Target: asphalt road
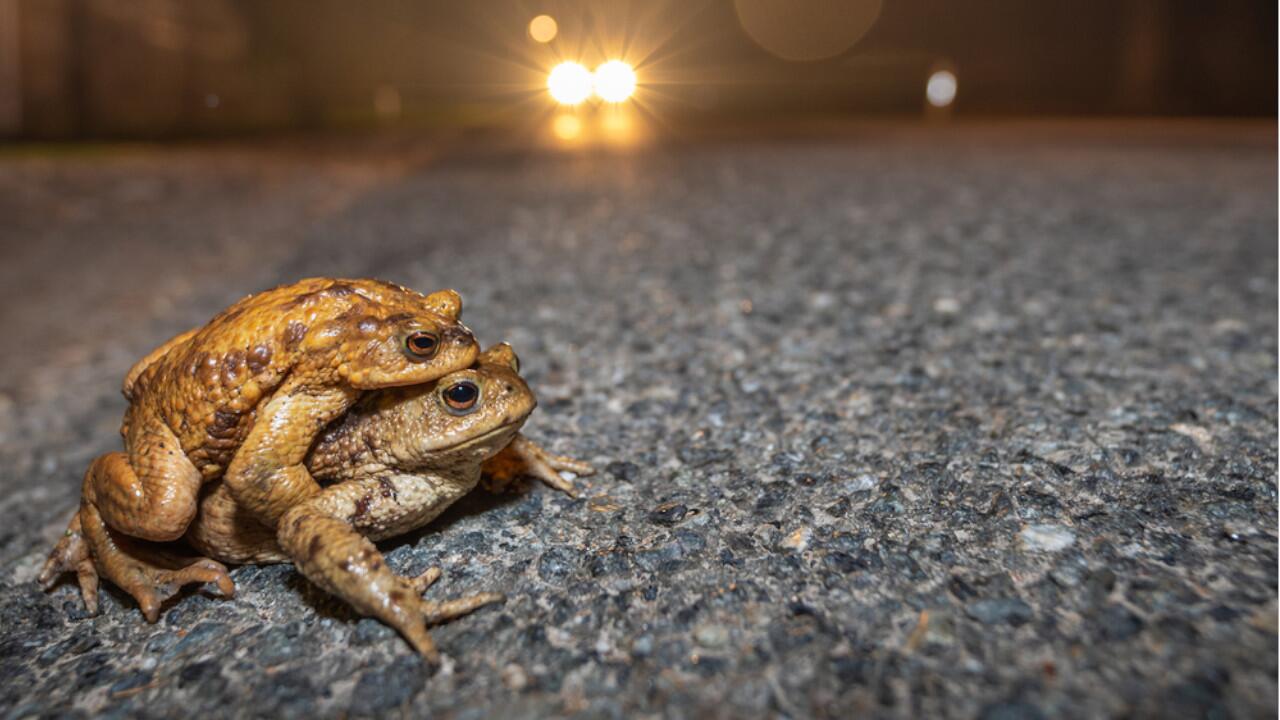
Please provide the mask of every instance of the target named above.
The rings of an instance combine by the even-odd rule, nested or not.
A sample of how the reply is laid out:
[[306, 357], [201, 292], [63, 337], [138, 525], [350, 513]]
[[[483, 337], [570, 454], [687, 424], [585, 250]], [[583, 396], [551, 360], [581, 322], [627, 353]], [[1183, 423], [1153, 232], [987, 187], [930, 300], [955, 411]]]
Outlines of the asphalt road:
[[[447, 141], [309, 142], [0, 151], [0, 324], [5, 340], [0, 379], [0, 716], [329, 716], [427, 712], [440, 717], [641, 716], [1274, 717], [1277, 710], [1277, 203], [1275, 124], [1002, 124], [936, 128], [875, 125], [676, 141], [626, 153], [526, 151], [476, 138]], [[602, 468], [578, 502], [536, 486], [507, 497], [472, 496], [426, 532], [387, 545], [391, 565], [407, 573], [438, 562], [446, 572], [433, 597], [501, 589], [511, 599], [435, 631], [448, 662], [431, 675], [395, 634], [324, 597], [287, 566], [237, 568], [234, 601], [190, 592], [149, 627], [124, 596], [108, 592], [101, 616], [85, 619], [72, 583], [45, 594], [32, 580], [75, 503], [82, 471], [94, 455], [117, 448], [123, 372], [151, 347], [254, 289], [319, 274], [384, 277], [425, 291], [449, 285], [464, 293], [467, 321], [484, 342], [511, 341], [541, 402], [527, 433]]]

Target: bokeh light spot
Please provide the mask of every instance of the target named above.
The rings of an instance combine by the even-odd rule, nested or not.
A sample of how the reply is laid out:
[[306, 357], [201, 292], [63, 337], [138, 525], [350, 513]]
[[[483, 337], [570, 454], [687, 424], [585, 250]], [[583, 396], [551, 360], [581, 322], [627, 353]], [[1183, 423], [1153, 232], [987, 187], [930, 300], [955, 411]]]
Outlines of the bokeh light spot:
[[556, 137], [562, 140], [570, 141], [578, 138], [582, 131], [582, 122], [577, 116], [569, 114], [562, 114], [554, 118], [552, 126], [552, 130]]
[[875, 23], [881, 12], [883, 0], [806, 0], [799, 2], [792, 0], [733, 0], [741, 27], [751, 39], [770, 53], [788, 61], [811, 61], [836, 56], [846, 51], [861, 39]]
[[533, 40], [540, 43], [547, 43], [554, 39], [558, 32], [558, 26], [555, 20], [550, 16], [545, 14], [534, 17], [530, 22], [528, 26], [528, 33]]
[[940, 70], [931, 74], [926, 85], [926, 99], [932, 106], [941, 108], [949, 106], [955, 99], [958, 88], [958, 81], [955, 74], [946, 70]]
[[568, 105], [576, 105], [586, 100], [592, 94], [593, 79], [591, 73], [583, 66], [574, 62], [564, 62], [553, 68], [548, 77], [547, 85], [550, 93], [557, 102]]
[[613, 137], [618, 137], [625, 136], [631, 130], [631, 120], [630, 115], [620, 109], [615, 111], [608, 111], [604, 112], [600, 119], [601, 128], [609, 135]]
[[631, 96], [636, 87], [636, 74], [630, 65], [620, 60], [612, 60], [599, 65], [594, 74], [594, 85], [596, 94], [603, 100], [616, 103], [624, 101]]

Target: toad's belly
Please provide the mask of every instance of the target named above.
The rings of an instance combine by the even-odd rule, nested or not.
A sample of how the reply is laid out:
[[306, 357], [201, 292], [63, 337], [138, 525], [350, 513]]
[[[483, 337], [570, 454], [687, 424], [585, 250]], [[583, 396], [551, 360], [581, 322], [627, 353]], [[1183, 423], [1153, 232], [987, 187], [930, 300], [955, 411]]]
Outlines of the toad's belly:
[[408, 533], [426, 526], [477, 485], [480, 477], [479, 467], [475, 472], [464, 477], [441, 477], [429, 475], [398, 474], [379, 481], [379, 494], [390, 492], [392, 502], [377, 503], [367, 515], [352, 518], [352, 523], [359, 532], [372, 540], [376, 541]]
[[[217, 561], [236, 564], [290, 562], [289, 558], [277, 543], [275, 530], [255, 519], [237, 503], [222, 480], [218, 479], [203, 487], [197, 514], [184, 536], [197, 551]], [[377, 503], [370, 512], [346, 518], [358, 532], [375, 541], [402, 535], [426, 526], [477, 485], [481, 474], [477, 471], [463, 478], [408, 475], [396, 475], [377, 482], [377, 493], [389, 492], [391, 502]]]
[[221, 562], [237, 564], [289, 562], [289, 558], [278, 546], [274, 530], [249, 515], [234, 499], [222, 479], [208, 483], [203, 489], [196, 517], [188, 527], [185, 537], [198, 552]]

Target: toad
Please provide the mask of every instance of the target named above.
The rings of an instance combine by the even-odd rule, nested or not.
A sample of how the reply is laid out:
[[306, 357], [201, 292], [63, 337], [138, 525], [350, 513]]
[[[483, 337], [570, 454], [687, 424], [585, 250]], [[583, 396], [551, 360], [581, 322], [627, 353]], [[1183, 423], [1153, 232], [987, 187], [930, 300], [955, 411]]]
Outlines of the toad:
[[[536, 405], [536, 397], [518, 374], [518, 360], [508, 344], [501, 344], [484, 352], [474, 367], [445, 376], [433, 383], [371, 393], [323, 431], [305, 461], [306, 468], [323, 486], [282, 513], [275, 531], [243, 511], [223, 480], [209, 484], [201, 500], [199, 513], [186, 538], [200, 551], [224, 562], [292, 562], [305, 577], [368, 616], [375, 617], [398, 630], [427, 661], [438, 662], [438, 653], [427, 628], [504, 598], [491, 591], [445, 601], [428, 601], [421, 596], [442, 574], [435, 566], [412, 578], [393, 573], [373, 542], [421, 528], [478, 485], [484, 473], [487, 480], [502, 486], [518, 474], [527, 474], [572, 495], [575, 488], [558, 474], [561, 470], [589, 476], [591, 465], [548, 453], [518, 432]], [[118, 541], [131, 561], [161, 566], [174, 560], [153, 545], [128, 539], [100, 524], [85, 523], [85, 532], [105, 534], [105, 541]]]
[[[159, 564], [140, 563], [124, 548], [134, 540], [169, 541], [182, 537], [197, 514], [202, 486], [218, 479], [242, 510], [263, 525], [274, 528], [281, 515], [320, 489], [303, 462], [320, 431], [355, 404], [364, 391], [425, 383], [471, 366], [479, 353], [472, 333], [458, 322], [462, 300], [451, 289], [426, 295], [378, 280], [313, 278], [248, 296], [217, 315], [208, 324], [179, 335], [145, 357], [128, 372], [122, 389], [129, 404], [121, 430], [126, 451], [107, 453], [93, 461], [83, 481], [81, 507], [39, 576], [46, 586], [63, 571], [75, 571], [83, 589], [97, 586], [96, 569], [138, 600], [147, 620], [156, 621], [160, 603], [184, 584], [212, 582], [227, 596], [235, 590], [224, 565], [208, 557], [185, 562], [171, 557]], [[97, 592], [85, 591], [86, 603], [93, 611]]]

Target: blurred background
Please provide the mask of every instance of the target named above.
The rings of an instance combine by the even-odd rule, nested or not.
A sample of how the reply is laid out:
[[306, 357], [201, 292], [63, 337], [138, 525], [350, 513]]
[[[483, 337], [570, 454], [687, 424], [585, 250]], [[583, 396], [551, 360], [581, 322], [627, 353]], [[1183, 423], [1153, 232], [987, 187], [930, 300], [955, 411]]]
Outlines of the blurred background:
[[[562, 140], [627, 139], [641, 128], [670, 133], [711, 123], [804, 115], [1126, 115], [1273, 116], [1276, 108], [1276, 2], [1242, 0], [1089, 0], [1078, 2], [899, 0], [730, 0], [586, 2], [559, 0], [472, 3], [383, 0], [355, 3], [336, 0], [136, 0], [0, 0], [0, 136], [12, 139], [167, 138], [271, 131], [498, 127], [549, 134]], [[593, 71], [607, 61], [621, 61], [612, 91], [593, 88]], [[549, 91], [548, 76], [563, 62], [585, 72], [564, 76], [561, 102]]]

